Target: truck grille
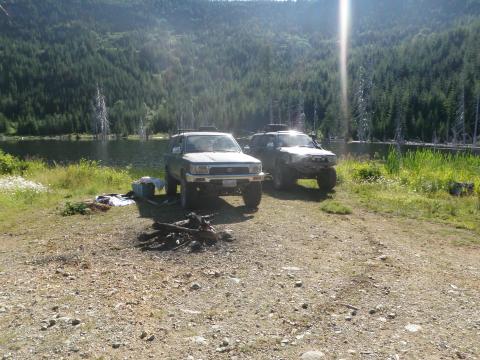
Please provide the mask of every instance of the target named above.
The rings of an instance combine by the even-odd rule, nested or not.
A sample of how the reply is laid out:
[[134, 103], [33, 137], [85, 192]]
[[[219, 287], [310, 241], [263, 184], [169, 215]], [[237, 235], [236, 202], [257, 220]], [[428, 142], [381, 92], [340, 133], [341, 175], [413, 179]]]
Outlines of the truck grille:
[[210, 175], [237, 175], [248, 174], [249, 172], [249, 168], [247, 167], [214, 167], [210, 168]]

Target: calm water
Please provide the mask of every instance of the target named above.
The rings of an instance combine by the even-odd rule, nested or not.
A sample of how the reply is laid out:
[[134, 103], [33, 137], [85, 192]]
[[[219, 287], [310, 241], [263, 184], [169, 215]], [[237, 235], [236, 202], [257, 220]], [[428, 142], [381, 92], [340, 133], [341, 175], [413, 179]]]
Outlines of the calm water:
[[[23, 141], [0, 141], [0, 147], [3, 151], [23, 158], [28, 157], [38, 157], [51, 162], [64, 163], [75, 162], [82, 158], [101, 161], [103, 165], [118, 166], [132, 165], [136, 167], [163, 167], [163, 154], [166, 150], [169, 140], [154, 140], [146, 141], [130, 140], [92, 141], [35, 140], [25, 140]], [[385, 156], [390, 146], [385, 144], [343, 143], [324, 144], [324, 148], [334, 151], [337, 155], [372, 156], [376, 155]], [[404, 146], [404, 150], [418, 148], [418, 146]], [[480, 154], [478, 148], [475, 153]]]

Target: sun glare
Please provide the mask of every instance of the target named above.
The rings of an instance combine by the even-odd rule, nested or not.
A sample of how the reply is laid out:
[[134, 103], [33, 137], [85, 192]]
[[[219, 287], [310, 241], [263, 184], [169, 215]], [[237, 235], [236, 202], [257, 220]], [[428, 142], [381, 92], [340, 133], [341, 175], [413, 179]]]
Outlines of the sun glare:
[[350, 0], [339, 0], [340, 2], [339, 22], [340, 42], [340, 72], [341, 82], [342, 104], [342, 108], [344, 113], [344, 117], [347, 118], [348, 108], [348, 100], [347, 96], [348, 92], [348, 72], [347, 67], [348, 49], [349, 41], [350, 19]]

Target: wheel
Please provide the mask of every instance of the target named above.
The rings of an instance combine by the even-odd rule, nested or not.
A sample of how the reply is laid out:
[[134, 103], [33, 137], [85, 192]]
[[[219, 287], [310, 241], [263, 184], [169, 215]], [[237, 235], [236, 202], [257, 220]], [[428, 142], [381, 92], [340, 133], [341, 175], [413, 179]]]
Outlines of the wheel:
[[177, 191], [177, 187], [178, 183], [169, 173], [168, 169], [166, 169], [165, 172], [165, 190], [167, 195], [170, 196], [176, 195]]
[[317, 175], [317, 182], [320, 190], [325, 191], [327, 192], [332, 190], [336, 185], [337, 179], [336, 170], [333, 168], [327, 168], [322, 170], [322, 172]]
[[246, 207], [253, 209], [257, 208], [261, 201], [262, 193], [262, 183], [260, 182], [251, 182], [250, 184], [246, 186], [242, 193], [242, 196]]
[[288, 169], [282, 165], [278, 163], [275, 167], [273, 175], [273, 184], [275, 189], [280, 190], [284, 190], [289, 188], [294, 185], [295, 179], [292, 175], [288, 173]]
[[187, 209], [194, 209], [196, 205], [197, 201], [198, 193], [196, 188], [194, 184], [192, 183], [188, 183], [185, 179], [181, 179], [181, 193], [180, 200], [182, 208]]

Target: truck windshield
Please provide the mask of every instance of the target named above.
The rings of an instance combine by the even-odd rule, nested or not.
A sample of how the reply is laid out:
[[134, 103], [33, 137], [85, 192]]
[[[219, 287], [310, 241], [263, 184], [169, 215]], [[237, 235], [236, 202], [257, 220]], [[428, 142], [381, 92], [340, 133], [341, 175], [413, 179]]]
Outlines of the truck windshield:
[[304, 134], [279, 134], [278, 141], [278, 146], [281, 147], [315, 147], [313, 140], [308, 136]]
[[241, 150], [238, 144], [231, 136], [227, 135], [191, 135], [186, 138], [186, 144], [185, 151], [186, 153], [207, 152], [240, 152]]

